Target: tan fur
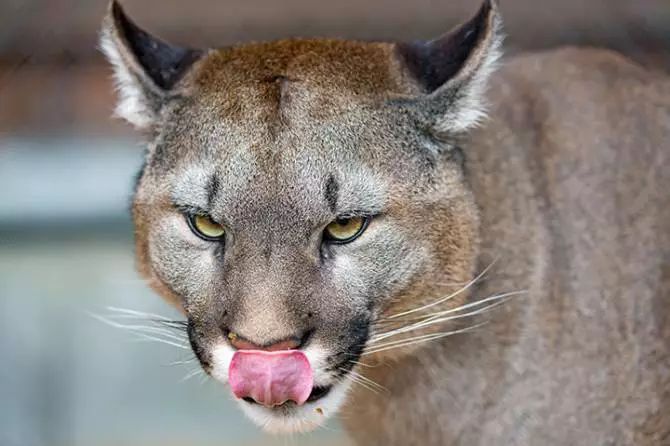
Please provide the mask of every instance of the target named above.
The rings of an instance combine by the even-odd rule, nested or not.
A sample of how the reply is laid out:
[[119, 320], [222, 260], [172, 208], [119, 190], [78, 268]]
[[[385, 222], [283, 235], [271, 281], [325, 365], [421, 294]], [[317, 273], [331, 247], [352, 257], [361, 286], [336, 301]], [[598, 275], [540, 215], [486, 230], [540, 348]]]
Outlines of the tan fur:
[[507, 303], [484, 329], [430, 345], [412, 357], [362, 370], [367, 376], [390, 389], [387, 396], [358, 390], [348, 403], [343, 421], [362, 445], [480, 445], [503, 444], [536, 445], [662, 445], [670, 441], [670, 326], [666, 323], [670, 308], [670, 95], [669, 79], [648, 72], [615, 53], [593, 49], [565, 49], [510, 59], [492, 80], [491, 119], [467, 141], [468, 177], [482, 215], [480, 264], [499, 258], [492, 279], [481, 285], [476, 294], [487, 295], [506, 290], [528, 289], [528, 297]]
[[[385, 387], [379, 394], [354, 385], [343, 407], [345, 426], [359, 445], [661, 445], [670, 441], [670, 326], [667, 322], [670, 294], [670, 80], [648, 72], [616, 54], [597, 49], [566, 49], [508, 59], [490, 81], [489, 120], [468, 135], [462, 132], [478, 119], [485, 81], [495, 63], [499, 44], [497, 4], [486, 1], [475, 21], [481, 31], [475, 42], [447, 45], [464, 27], [436, 41], [452, 51], [472, 45], [460, 68], [435, 89], [412, 63], [411, 50], [398, 44], [309, 39], [252, 44], [208, 51], [167, 91], [159, 90], [115, 32], [117, 50], [140, 82], [149, 83], [138, 103], [151, 114], [138, 119], [153, 130], [145, 169], [140, 177], [133, 208], [140, 270], [158, 292], [183, 310], [190, 324], [189, 338], [204, 369], [218, 378], [216, 353], [229, 330], [261, 346], [313, 330], [311, 341], [334, 358], [362, 353], [349, 338], [364, 335], [365, 349], [352, 370]], [[338, 179], [339, 200], [373, 208], [375, 216], [360, 240], [345, 247], [320, 247], [320, 230], [338, 215], [323, 196], [327, 177]], [[198, 203], [232, 234], [224, 246], [204, 243], [188, 232], [180, 206]], [[462, 315], [507, 292], [510, 297], [495, 308], [390, 336], [393, 347], [379, 351], [379, 337], [436, 313]], [[471, 331], [403, 346], [400, 341], [474, 327]], [[450, 67], [437, 64], [423, 75], [435, 77]], [[488, 271], [475, 284], [466, 285], [482, 271]], [[343, 378], [328, 375], [326, 385]]]

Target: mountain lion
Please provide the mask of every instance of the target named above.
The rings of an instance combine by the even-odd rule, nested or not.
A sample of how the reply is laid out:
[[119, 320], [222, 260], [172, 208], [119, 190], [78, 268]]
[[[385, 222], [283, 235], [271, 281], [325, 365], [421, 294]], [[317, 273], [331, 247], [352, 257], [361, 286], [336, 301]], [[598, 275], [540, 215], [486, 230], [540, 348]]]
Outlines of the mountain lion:
[[434, 41], [403, 43], [316, 39], [294, 39], [202, 50], [175, 47], [142, 31], [112, 2], [102, 33], [102, 48], [113, 65], [119, 93], [117, 114], [147, 133], [146, 163], [138, 177], [133, 207], [139, 270], [157, 292], [183, 311], [192, 348], [206, 373], [229, 386], [244, 412], [268, 431], [312, 430], [339, 411], [352, 438], [360, 445], [670, 445], [670, 81], [606, 50], [569, 48], [513, 58], [499, 64], [501, 24], [497, 2], [490, 0], [468, 22]]

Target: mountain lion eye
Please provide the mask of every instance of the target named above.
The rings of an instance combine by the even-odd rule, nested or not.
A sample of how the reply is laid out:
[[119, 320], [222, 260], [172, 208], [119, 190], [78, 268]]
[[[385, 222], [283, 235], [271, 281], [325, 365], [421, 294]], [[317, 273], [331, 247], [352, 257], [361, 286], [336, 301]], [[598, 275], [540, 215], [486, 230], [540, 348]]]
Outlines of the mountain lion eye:
[[220, 225], [214, 222], [210, 217], [203, 215], [192, 215], [187, 218], [191, 230], [198, 236], [203, 239], [210, 241], [220, 241], [225, 234], [224, 228]]
[[324, 238], [331, 243], [342, 244], [351, 242], [360, 236], [366, 228], [369, 222], [369, 217], [351, 217], [349, 218], [338, 218], [329, 224], [324, 231]]

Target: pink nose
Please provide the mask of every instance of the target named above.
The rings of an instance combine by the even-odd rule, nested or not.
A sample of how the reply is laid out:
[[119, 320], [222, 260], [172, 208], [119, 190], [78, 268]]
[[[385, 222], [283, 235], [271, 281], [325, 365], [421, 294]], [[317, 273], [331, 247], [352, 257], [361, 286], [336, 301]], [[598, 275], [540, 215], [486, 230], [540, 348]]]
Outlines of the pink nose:
[[257, 350], [239, 350], [234, 353], [229, 369], [229, 382], [234, 395], [238, 398], [249, 398], [266, 407], [273, 407], [292, 401], [299, 405], [304, 404], [313, 389], [313, 374], [309, 361], [303, 352], [298, 350], [286, 350], [268, 351], [255, 349]]

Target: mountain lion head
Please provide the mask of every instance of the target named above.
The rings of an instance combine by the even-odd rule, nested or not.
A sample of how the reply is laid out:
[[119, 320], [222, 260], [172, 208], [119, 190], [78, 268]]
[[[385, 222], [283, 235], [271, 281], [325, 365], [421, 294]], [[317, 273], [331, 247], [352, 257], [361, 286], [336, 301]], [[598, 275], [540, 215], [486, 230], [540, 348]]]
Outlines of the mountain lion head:
[[230, 387], [245, 412], [269, 431], [307, 430], [319, 425], [342, 405], [360, 364], [410, 354], [421, 342], [402, 342], [439, 336], [440, 323], [400, 331], [400, 317], [431, 304], [436, 315], [446, 315], [466, 297], [459, 290], [472, 279], [478, 243], [478, 215], [465, 179], [458, 137], [482, 118], [484, 84], [499, 54], [497, 4], [487, 0], [473, 19], [444, 36], [428, 42], [396, 43], [317, 39], [296, 39], [234, 46], [213, 50], [194, 50], [172, 46], [142, 31], [112, 2], [102, 33], [102, 48], [113, 65], [120, 95], [116, 113], [147, 134], [148, 143], [144, 168], [139, 174], [133, 204], [137, 254], [140, 271], [158, 293], [182, 310], [187, 320], [190, 343], [205, 372]]

